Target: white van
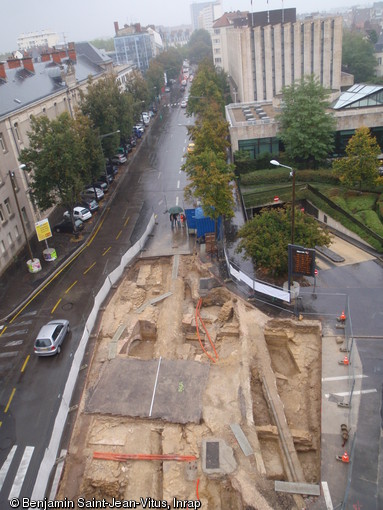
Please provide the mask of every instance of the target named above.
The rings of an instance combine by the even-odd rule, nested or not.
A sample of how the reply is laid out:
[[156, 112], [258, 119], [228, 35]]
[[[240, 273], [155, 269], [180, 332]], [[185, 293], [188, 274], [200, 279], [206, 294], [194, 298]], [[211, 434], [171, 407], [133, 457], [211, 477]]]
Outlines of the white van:
[[150, 117], [148, 112], [142, 112], [142, 120], [145, 126], [149, 125], [150, 121]]

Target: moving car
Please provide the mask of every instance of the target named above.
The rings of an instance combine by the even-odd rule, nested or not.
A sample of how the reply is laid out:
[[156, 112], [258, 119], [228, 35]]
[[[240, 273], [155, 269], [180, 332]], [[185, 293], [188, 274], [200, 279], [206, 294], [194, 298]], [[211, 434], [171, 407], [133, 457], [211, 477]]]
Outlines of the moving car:
[[[89, 220], [92, 216], [92, 214], [89, 209], [84, 207], [76, 206], [73, 210], [73, 216], [75, 219], [79, 219], [83, 221]], [[63, 215], [65, 219], [70, 219], [70, 213], [69, 211], [65, 211]]]
[[67, 219], [63, 219], [62, 221], [54, 226], [53, 229], [56, 233], [75, 233], [83, 229], [84, 228], [84, 224], [80, 219], [76, 219], [74, 220], [74, 224], [72, 224], [72, 221]]
[[100, 200], [104, 197], [104, 193], [101, 188], [95, 187], [96, 188], [90, 187], [88, 188], [87, 188], [82, 192], [82, 196], [85, 197], [89, 197], [93, 199], [97, 199], [98, 202]]
[[187, 102], [188, 101], [184, 100], [182, 101], [180, 106], [182, 107], [180, 108], [186, 108], [187, 106]]
[[60, 353], [63, 340], [70, 330], [69, 325], [69, 321], [64, 319], [51, 321], [41, 328], [36, 338], [34, 345], [34, 353], [39, 356], [51, 356]]

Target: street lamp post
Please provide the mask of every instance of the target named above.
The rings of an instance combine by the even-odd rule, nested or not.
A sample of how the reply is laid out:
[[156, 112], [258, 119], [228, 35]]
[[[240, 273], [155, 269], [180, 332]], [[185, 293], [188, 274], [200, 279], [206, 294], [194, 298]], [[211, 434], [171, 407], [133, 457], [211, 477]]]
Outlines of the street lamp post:
[[294, 244], [295, 224], [295, 171], [290, 167], [286, 165], [282, 164], [275, 160], [271, 160], [270, 163], [275, 166], [278, 166], [286, 168], [290, 170], [290, 177], [292, 177], [292, 202], [291, 223], [291, 242], [292, 246]]

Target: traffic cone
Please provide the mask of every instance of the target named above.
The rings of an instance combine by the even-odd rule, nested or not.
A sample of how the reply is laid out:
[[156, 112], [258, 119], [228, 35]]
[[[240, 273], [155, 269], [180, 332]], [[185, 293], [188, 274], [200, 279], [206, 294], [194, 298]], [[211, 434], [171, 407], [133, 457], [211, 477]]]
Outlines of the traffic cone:
[[341, 322], [345, 322], [346, 318], [346, 316], [344, 310], [343, 310], [339, 318], [339, 319]]
[[349, 457], [347, 452], [345, 451], [341, 458], [342, 462], [347, 463], [351, 462], [350, 461]]
[[346, 365], [346, 366], [350, 365], [350, 362], [347, 356], [346, 355], [342, 361], [338, 361], [339, 364], [342, 365]]

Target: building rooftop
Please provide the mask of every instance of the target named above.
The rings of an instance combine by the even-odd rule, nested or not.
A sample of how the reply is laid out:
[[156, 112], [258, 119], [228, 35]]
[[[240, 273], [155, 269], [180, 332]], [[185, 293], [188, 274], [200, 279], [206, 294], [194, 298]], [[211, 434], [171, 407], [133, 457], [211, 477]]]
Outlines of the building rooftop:
[[271, 101], [267, 102], [237, 103], [231, 104], [226, 107], [230, 117], [230, 122], [232, 126], [241, 126], [270, 123], [275, 121], [275, 117], [281, 111], [275, 107]]

